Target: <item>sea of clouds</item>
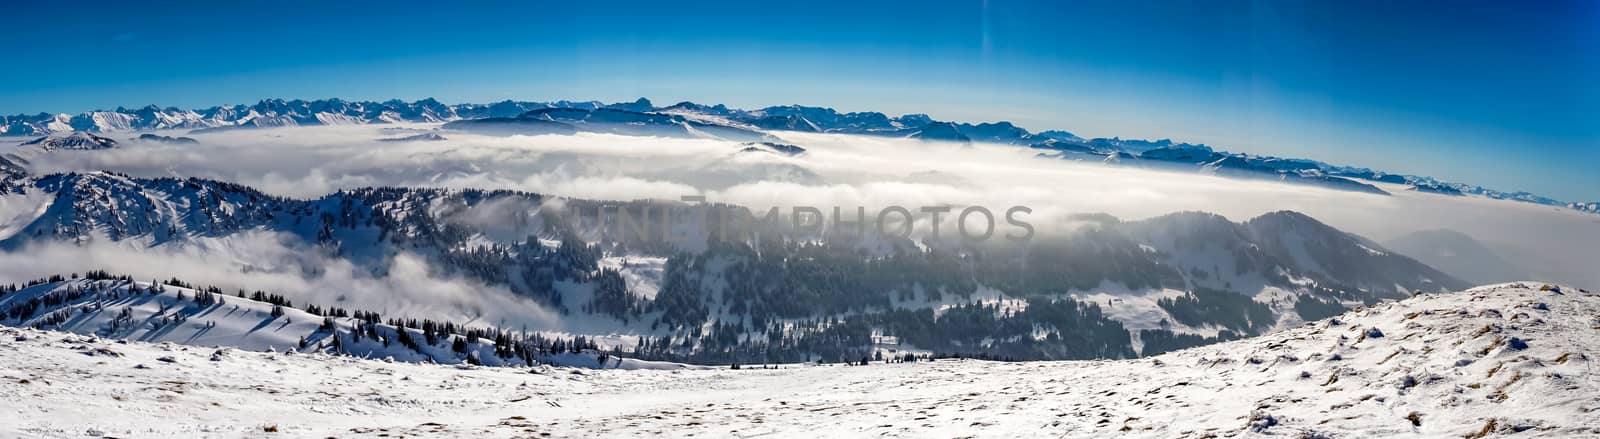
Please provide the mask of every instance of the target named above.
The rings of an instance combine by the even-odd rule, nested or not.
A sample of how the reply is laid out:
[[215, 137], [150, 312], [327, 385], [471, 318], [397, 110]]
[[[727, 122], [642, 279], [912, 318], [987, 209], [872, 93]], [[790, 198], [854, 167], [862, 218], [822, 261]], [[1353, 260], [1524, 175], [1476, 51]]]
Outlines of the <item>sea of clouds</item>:
[[[437, 128], [421, 124], [401, 126], [333, 126], [225, 131], [191, 135], [199, 144], [169, 144], [126, 140], [116, 149], [100, 151], [57, 151], [29, 156], [34, 173], [107, 170], [138, 176], [200, 177], [242, 183], [283, 197], [314, 198], [342, 189], [369, 186], [404, 186], [519, 190], [568, 197], [606, 200], [677, 199], [688, 194], [763, 210], [771, 206], [843, 207], [852, 221], [856, 205], [873, 214], [885, 206], [984, 206], [999, 214], [1014, 205], [1033, 209], [1026, 219], [1043, 233], [1071, 225], [1075, 214], [1106, 213], [1129, 221], [1181, 211], [1210, 211], [1240, 221], [1275, 210], [1303, 212], [1333, 226], [1380, 242], [1420, 230], [1449, 229], [1470, 235], [1536, 277], [1588, 287], [1600, 286], [1593, 261], [1600, 260], [1600, 216], [1535, 204], [1421, 193], [1378, 183], [1390, 196], [1332, 190], [1318, 187], [1036, 157], [1036, 151], [1016, 146], [942, 143], [883, 137], [777, 132], [784, 142], [807, 148], [800, 156], [742, 151], [746, 144], [712, 139], [675, 139], [592, 134], [496, 137], [441, 130], [446, 141], [379, 142]], [[239, 277], [238, 266], [261, 260], [292, 260], [302, 246], [282, 244], [282, 237], [241, 237], [206, 248], [155, 249], [121, 245], [88, 248], [61, 244], [0, 257], [0, 277], [19, 279], [93, 267], [138, 274], [173, 274], [174, 267], [184, 267], [186, 277], [234, 281], [294, 294], [335, 291], [390, 300], [397, 307], [423, 309], [444, 300], [464, 315], [514, 309], [480, 318], [503, 319], [515, 314], [523, 324], [557, 319], [495, 288], [431, 274], [420, 257], [398, 257], [385, 276], [364, 275], [333, 260], [302, 261], [257, 273], [261, 278]], [[0, 196], [0, 239], [46, 200], [25, 196]], [[225, 264], [207, 253], [234, 254]], [[153, 252], [171, 260], [150, 263]]]

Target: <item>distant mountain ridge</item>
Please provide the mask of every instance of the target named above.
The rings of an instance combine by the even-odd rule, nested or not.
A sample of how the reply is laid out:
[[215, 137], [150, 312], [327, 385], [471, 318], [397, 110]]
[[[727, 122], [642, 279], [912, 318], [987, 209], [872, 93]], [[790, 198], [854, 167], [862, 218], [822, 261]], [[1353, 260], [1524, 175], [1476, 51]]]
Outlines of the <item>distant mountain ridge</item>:
[[108, 149], [116, 147], [117, 141], [85, 132], [79, 131], [60, 136], [47, 136], [21, 143], [26, 146], [38, 146], [47, 150], [61, 149], [90, 150]]
[[[1164, 166], [1181, 165], [1182, 170], [1320, 186], [1335, 189], [1381, 194], [1388, 193], [1364, 181], [1407, 185], [1410, 190], [1448, 195], [1470, 195], [1568, 208], [1600, 214], [1597, 204], [1562, 201], [1526, 192], [1499, 191], [1472, 184], [1439, 181], [1430, 177], [1393, 174], [1360, 167], [1338, 166], [1312, 160], [1283, 158], [1217, 151], [1206, 145], [1170, 141], [1111, 138], [1084, 139], [1059, 129], [1035, 133], [1008, 122], [969, 123], [935, 120], [924, 113], [892, 117], [880, 112], [840, 112], [832, 108], [796, 105], [774, 106], [749, 110], [684, 101], [661, 108], [646, 98], [609, 105], [598, 101], [502, 101], [486, 104], [445, 104], [431, 97], [415, 101], [348, 101], [336, 98], [313, 100], [266, 99], [251, 105], [232, 105], [193, 110], [152, 105], [133, 109], [95, 110], [74, 115], [41, 113], [0, 116], [0, 136], [50, 136], [73, 132], [102, 133], [187, 129], [198, 132], [233, 129], [317, 125], [459, 122], [454, 127], [478, 131], [518, 134], [568, 134], [581, 131], [719, 138], [743, 142], [772, 141], [759, 131], [794, 131], [889, 136], [944, 141], [1027, 145], [1045, 151], [1044, 156], [1111, 163]], [[640, 130], [617, 124], [576, 127], [574, 117], [585, 120], [599, 114], [631, 118], [657, 128]], [[569, 116], [569, 120], [553, 120], [556, 115]], [[577, 110], [573, 114], [554, 110]]]
[[705, 137], [745, 142], [765, 142], [779, 139], [760, 131], [734, 125], [693, 119], [677, 114], [634, 111], [638, 107], [647, 104], [646, 102], [594, 109], [572, 108], [544, 108], [529, 111], [515, 117], [499, 117], [459, 120], [444, 124], [443, 128], [490, 134], [510, 135], [569, 134], [582, 131], [637, 136], [697, 138]]
[[1413, 232], [1384, 242], [1384, 246], [1403, 253], [1440, 270], [1472, 283], [1483, 284], [1506, 282], [1518, 279], [1534, 278], [1527, 270], [1510, 261], [1468, 235], [1455, 231], [1442, 229]]

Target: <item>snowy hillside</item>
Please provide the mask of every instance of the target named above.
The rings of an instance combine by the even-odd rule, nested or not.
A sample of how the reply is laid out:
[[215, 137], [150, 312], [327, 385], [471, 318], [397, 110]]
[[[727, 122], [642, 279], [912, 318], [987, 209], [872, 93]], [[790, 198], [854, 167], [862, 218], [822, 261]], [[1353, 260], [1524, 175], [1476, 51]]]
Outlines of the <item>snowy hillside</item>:
[[[143, 179], [108, 173], [49, 175], [26, 181], [14, 225], [0, 230], [0, 250], [54, 244], [130, 246], [142, 254], [156, 255], [177, 249], [246, 246], [253, 237], [268, 236], [274, 244], [271, 258], [207, 259], [205, 263], [228, 271], [306, 273], [347, 263], [361, 272], [383, 272], [408, 259], [424, 261], [433, 274], [475, 280], [470, 297], [490, 297], [492, 288], [503, 288], [520, 302], [553, 310], [574, 326], [601, 325], [601, 329], [571, 329], [572, 333], [650, 338], [640, 358], [694, 363], [844, 361], [873, 354], [873, 336], [894, 336], [899, 347], [946, 354], [1015, 359], [1129, 358], [1252, 335], [1382, 299], [1465, 288], [1468, 284], [1364, 239], [1293, 212], [1273, 212], [1239, 224], [1217, 215], [1189, 212], [1124, 223], [1108, 216], [1063, 236], [1041, 236], [1025, 248], [1005, 244], [967, 245], [881, 236], [880, 258], [863, 254], [860, 240], [819, 240], [773, 228], [771, 236], [794, 236], [788, 242], [749, 240], [710, 243], [711, 223], [685, 222], [703, 248], [694, 251], [624, 235], [608, 235], [544, 211], [548, 197], [532, 193], [414, 188], [375, 188], [340, 191], [311, 201], [275, 197], [242, 185], [202, 179]], [[596, 212], [606, 203], [561, 198], [567, 208]], [[377, 309], [393, 304], [388, 295], [344, 306]], [[483, 310], [432, 308], [433, 315], [482, 316]], [[325, 291], [279, 292], [302, 299], [329, 300]], [[758, 225], [731, 225], [731, 236], [754, 236]], [[663, 211], [666, 203], [636, 202], [626, 208]], [[656, 266], [605, 263], [624, 259], [662, 261]], [[140, 276], [166, 278], [170, 272], [139, 272]], [[260, 288], [247, 284], [223, 284], [229, 288]]]
[[0, 423], [0, 434], [57, 437], [99, 435], [135, 437], [267, 435], [271, 432], [294, 436], [645, 436], [748, 436], [1197, 437], [1482, 437], [1515, 436], [1583, 437], [1600, 435], [1600, 384], [1591, 373], [1600, 345], [1600, 294], [1551, 285], [1518, 283], [1427, 295], [1377, 305], [1267, 336], [1186, 350], [1140, 360], [1001, 363], [967, 360], [846, 365], [783, 365], [777, 369], [625, 370], [419, 365], [310, 354], [248, 352], [0, 327], [0, 409], [13, 421]]
[[0, 325], [59, 330], [102, 337], [147, 342], [168, 342], [196, 346], [218, 346], [253, 351], [289, 351], [320, 352], [407, 362], [501, 366], [547, 364], [599, 368], [677, 368], [681, 365], [620, 358], [598, 352], [584, 338], [561, 339], [416, 319], [385, 319], [370, 311], [325, 308], [308, 303], [298, 310], [286, 298], [261, 292], [228, 294], [218, 289], [189, 286], [180, 281], [140, 282], [93, 272], [88, 278], [39, 280], [12, 292], [12, 286], [0, 287]]
[[20, 144], [24, 146], [37, 146], [46, 150], [68, 149], [73, 150], [90, 150], [107, 149], [116, 147], [117, 141], [85, 132], [71, 132], [61, 135], [44, 136]]

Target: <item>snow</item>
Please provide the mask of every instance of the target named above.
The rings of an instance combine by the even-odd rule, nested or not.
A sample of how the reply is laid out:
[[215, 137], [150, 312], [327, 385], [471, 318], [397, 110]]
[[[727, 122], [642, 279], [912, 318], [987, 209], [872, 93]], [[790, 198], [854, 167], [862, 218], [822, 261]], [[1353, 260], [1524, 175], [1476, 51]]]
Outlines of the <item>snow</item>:
[[1371, 255], [1378, 256], [1382, 256], [1386, 254], [1386, 253], [1358, 243], [1357, 245], [1366, 252]]
[[542, 367], [476, 367], [397, 363], [316, 354], [260, 353], [111, 339], [21, 328], [0, 327], [0, 396], [0, 436], [264, 436], [269, 429], [288, 436], [476, 436], [635, 437], [869, 436], [916, 437], [1474, 437], [1478, 434], [1571, 437], [1600, 435], [1600, 384], [1591, 373], [1600, 338], [1600, 296], [1572, 288], [1520, 282], [1418, 297], [1359, 310], [1271, 335], [1134, 360], [1012, 363], [954, 360], [862, 366], [784, 365], [776, 369], [595, 370]]
[[53, 198], [48, 194], [36, 192], [31, 192], [25, 194], [0, 197], [0, 240], [5, 240], [22, 230], [25, 226], [44, 214], [51, 204]]
[[[119, 280], [75, 279], [36, 285], [0, 296], [0, 311], [8, 311], [35, 300], [47, 300], [51, 295], [68, 297], [59, 304], [43, 306], [38, 310], [20, 318], [0, 316], [0, 324], [21, 327], [39, 327], [101, 337], [148, 342], [167, 342], [198, 346], [222, 346], [252, 351], [300, 351], [334, 352], [333, 335], [337, 333], [345, 353], [352, 356], [445, 364], [466, 364], [468, 357], [452, 350], [452, 342], [461, 336], [442, 336], [438, 343], [431, 345], [423, 343], [415, 350], [399, 344], [352, 336], [351, 331], [360, 321], [351, 317], [333, 318], [334, 332], [323, 329], [324, 318], [293, 307], [281, 307], [276, 315], [272, 304], [224, 293], [219, 295], [217, 303], [205, 304], [195, 300], [202, 292], [186, 287]], [[682, 369], [688, 365], [630, 360], [602, 362], [594, 351], [539, 354], [537, 361], [546, 364], [601, 368], [654, 369]], [[469, 342], [470, 349], [483, 364], [494, 366], [524, 365], [520, 359], [499, 357], [491, 340]], [[377, 324], [377, 331], [386, 338], [395, 339], [401, 329], [387, 324]], [[423, 331], [406, 329], [414, 340], [424, 340]], [[64, 322], [52, 325], [48, 320], [59, 314], [67, 316]]]
[[655, 256], [632, 255], [628, 256], [607, 256], [598, 260], [600, 268], [618, 270], [624, 280], [630, 292], [646, 299], [653, 300], [658, 293], [662, 283], [668, 258]]
[[[1121, 323], [1135, 337], [1143, 330], [1165, 329], [1180, 334], [1192, 334], [1215, 338], [1224, 328], [1212, 325], [1196, 328], [1177, 321], [1158, 305], [1158, 301], [1186, 296], [1187, 292], [1169, 289], [1151, 291], [1147, 294], [1108, 293], [1103, 290], [1090, 294], [1074, 294], [1073, 298], [1098, 305], [1106, 316]], [[1142, 351], [1142, 345], [1136, 338], [1134, 347], [1135, 351]]]

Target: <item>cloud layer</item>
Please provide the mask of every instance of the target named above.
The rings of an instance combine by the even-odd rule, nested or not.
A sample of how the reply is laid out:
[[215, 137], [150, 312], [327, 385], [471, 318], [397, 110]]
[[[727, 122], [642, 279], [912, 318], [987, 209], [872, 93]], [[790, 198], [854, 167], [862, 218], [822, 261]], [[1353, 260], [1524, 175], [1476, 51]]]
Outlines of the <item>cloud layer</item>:
[[0, 253], [0, 280], [11, 282], [95, 269], [131, 275], [140, 280], [163, 280], [175, 277], [198, 285], [224, 287], [231, 295], [235, 289], [261, 290], [286, 295], [298, 305], [307, 303], [376, 311], [386, 316], [433, 317], [474, 324], [538, 330], [563, 330], [559, 315], [500, 287], [433, 273], [424, 257], [406, 253], [398, 254], [376, 275], [344, 259], [321, 256], [291, 237], [265, 232], [250, 232], [222, 238], [201, 238], [191, 243], [150, 247], [130, 241], [116, 243], [102, 240], [81, 244], [58, 242], [36, 243], [17, 251]]
[[[444, 131], [445, 142], [379, 142], [375, 139], [410, 134], [404, 129], [363, 126], [332, 126], [281, 129], [228, 131], [194, 135], [201, 143], [188, 146], [125, 141], [121, 149], [89, 152], [58, 151], [33, 157], [36, 172], [108, 169], [138, 176], [193, 176], [238, 182], [280, 195], [311, 199], [342, 188], [387, 185], [520, 190], [581, 198], [625, 200], [647, 198], [674, 200], [686, 194], [755, 207], [809, 205], [823, 208], [864, 206], [872, 213], [885, 206], [982, 205], [998, 213], [1013, 205], [1033, 208], [1027, 219], [1046, 233], [1075, 214], [1104, 212], [1129, 220], [1188, 210], [1215, 212], [1240, 220], [1275, 210], [1299, 210], [1341, 229], [1381, 241], [1420, 230], [1450, 229], [1469, 234], [1548, 279], [1588, 286], [1600, 286], [1600, 277], [1584, 261], [1600, 260], [1600, 216], [1529, 204], [1419, 193], [1379, 184], [1395, 195], [1382, 196], [1276, 183], [1038, 158], [1026, 148], [994, 145], [956, 145], [891, 138], [779, 132], [786, 141], [808, 149], [798, 157], [739, 151], [744, 145], [726, 141], [632, 137], [594, 134], [498, 137]], [[16, 215], [0, 207], [0, 215]], [[431, 129], [421, 124], [408, 129]]]

